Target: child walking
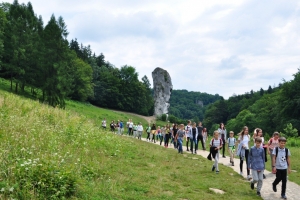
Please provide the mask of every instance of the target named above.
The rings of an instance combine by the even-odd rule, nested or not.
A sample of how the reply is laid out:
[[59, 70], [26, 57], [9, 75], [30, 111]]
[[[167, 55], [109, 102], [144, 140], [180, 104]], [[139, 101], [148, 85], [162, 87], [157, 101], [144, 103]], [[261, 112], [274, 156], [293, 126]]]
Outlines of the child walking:
[[180, 124], [179, 129], [176, 134], [175, 139], [177, 143], [178, 147], [178, 153], [184, 154], [183, 153], [182, 145], [183, 141], [185, 135], [184, 126], [183, 124]]
[[250, 150], [248, 160], [248, 169], [251, 169], [252, 174], [252, 178], [253, 178], [250, 184], [252, 191], [254, 188], [254, 184], [257, 183], [257, 195], [261, 197], [261, 193], [260, 192], [262, 187], [263, 181], [263, 175], [265, 167], [265, 155], [264, 150], [262, 147], [261, 149], [262, 139], [263, 138], [257, 137], [255, 139], [255, 144]]
[[272, 162], [273, 164], [272, 169], [273, 173], [276, 173], [276, 178], [272, 184], [274, 193], [275, 192], [277, 192], [277, 188], [276, 187], [279, 182], [282, 181], [281, 194], [281, 198], [286, 199], [287, 199], [286, 195], [286, 191], [287, 173], [291, 173], [291, 165], [290, 158], [291, 154], [289, 150], [290, 149], [285, 148], [286, 142], [287, 141], [285, 137], [280, 137], [279, 140], [279, 147], [275, 147], [273, 150], [272, 155], [273, 155]]
[[234, 165], [234, 157], [235, 149], [236, 139], [234, 137], [234, 132], [232, 131], [230, 131], [230, 137], [229, 137], [227, 142], [228, 144], [228, 150], [230, 157], [230, 162], [232, 165], [233, 167]]
[[208, 139], [207, 129], [205, 128], [203, 128], [203, 133], [202, 131], [203, 139], [204, 150], [206, 150], [206, 142]]
[[216, 174], [220, 173], [219, 172], [218, 164], [219, 158], [219, 151], [222, 147], [222, 139], [219, 139], [219, 133], [217, 129], [216, 131], [214, 131], [213, 137], [210, 143], [210, 151], [212, 155], [212, 156], [214, 159], [214, 163], [212, 167], [212, 171], [214, 171], [216, 168]]

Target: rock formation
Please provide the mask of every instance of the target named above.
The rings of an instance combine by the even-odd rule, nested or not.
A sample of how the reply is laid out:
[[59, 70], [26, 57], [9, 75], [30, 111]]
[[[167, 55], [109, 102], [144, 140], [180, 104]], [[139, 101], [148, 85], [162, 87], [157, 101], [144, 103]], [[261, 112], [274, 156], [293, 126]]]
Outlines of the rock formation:
[[159, 116], [163, 114], [168, 114], [169, 106], [170, 106], [169, 101], [171, 93], [173, 88], [170, 75], [167, 71], [161, 68], [157, 67], [152, 73], [154, 92], [154, 102], [155, 100], [154, 109], [154, 115]]

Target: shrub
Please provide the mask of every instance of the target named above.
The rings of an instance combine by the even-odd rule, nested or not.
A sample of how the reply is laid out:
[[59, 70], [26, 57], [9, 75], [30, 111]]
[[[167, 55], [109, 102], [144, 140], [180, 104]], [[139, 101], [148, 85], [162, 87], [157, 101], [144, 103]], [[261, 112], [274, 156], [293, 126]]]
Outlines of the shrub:
[[166, 114], [162, 114], [161, 116], [161, 120], [164, 121], [168, 120], [167, 119], [167, 115]]

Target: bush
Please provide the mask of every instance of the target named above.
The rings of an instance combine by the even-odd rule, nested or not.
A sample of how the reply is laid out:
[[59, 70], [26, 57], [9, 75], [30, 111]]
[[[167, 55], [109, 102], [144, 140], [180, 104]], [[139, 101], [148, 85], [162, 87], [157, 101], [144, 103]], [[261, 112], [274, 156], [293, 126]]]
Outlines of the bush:
[[166, 114], [162, 114], [161, 116], [161, 120], [164, 121], [168, 120], [167, 119], [167, 115]]
[[298, 135], [298, 131], [295, 127], [294, 129], [291, 123], [288, 123], [286, 127], [287, 128], [285, 128], [283, 133], [281, 133], [282, 136], [289, 137], [297, 137]]

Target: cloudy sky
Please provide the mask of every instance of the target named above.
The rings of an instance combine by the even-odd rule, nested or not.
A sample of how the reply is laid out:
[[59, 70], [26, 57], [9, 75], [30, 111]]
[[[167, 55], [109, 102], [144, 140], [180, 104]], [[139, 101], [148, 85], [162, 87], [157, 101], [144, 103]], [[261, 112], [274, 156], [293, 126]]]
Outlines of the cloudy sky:
[[[222, 95], [226, 99], [234, 94], [243, 94], [252, 90], [267, 89], [269, 85], [273, 86], [285, 80], [291, 80], [300, 66], [300, 1], [294, 0], [274, 0], [270, 1], [266, 0], [157, 0], [62, 0], [31, 0], [35, 13], [42, 15], [45, 25], [49, 20], [51, 15], [62, 16], [68, 26], [69, 40], [76, 38], [81, 43], [86, 46], [90, 43], [92, 50], [98, 54], [103, 53], [106, 60], [118, 67], [126, 64], [135, 67], [140, 77], [146, 75], [152, 80], [151, 72], [157, 67], [165, 69], [170, 73], [174, 89], [184, 89]], [[19, 0], [19, 3], [27, 3], [28, 1]]]

